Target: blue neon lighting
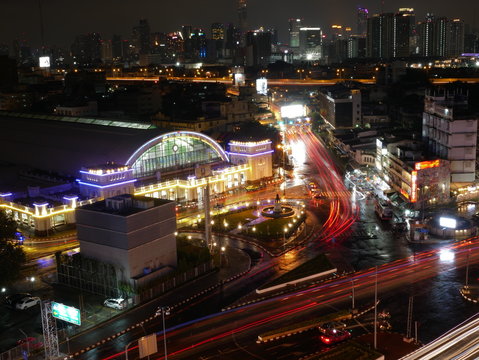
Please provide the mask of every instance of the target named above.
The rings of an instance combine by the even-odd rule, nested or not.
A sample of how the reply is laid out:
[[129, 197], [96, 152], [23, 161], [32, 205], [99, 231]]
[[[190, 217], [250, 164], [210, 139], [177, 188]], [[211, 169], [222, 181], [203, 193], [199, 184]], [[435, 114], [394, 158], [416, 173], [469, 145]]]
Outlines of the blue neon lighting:
[[85, 174], [96, 176], [105, 176], [118, 174], [130, 172], [131, 171], [132, 173], [133, 169], [128, 169], [126, 170], [113, 172], [102, 174], [98, 174], [92, 173], [88, 171], [81, 170], [78, 172]]
[[2, 193], [1, 192], [0, 197], [6, 197], [14, 195], [10, 192], [8, 193]]
[[103, 186], [89, 183], [84, 182], [79, 179], [75, 180], [81, 185], [89, 186], [102, 189], [105, 188], [122, 185], [132, 183], [137, 181], [137, 179], [130, 180], [112, 184], [106, 185]]
[[209, 137], [201, 133], [194, 132], [190, 131], [174, 131], [176, 132], [171, 132], [161, 135], [150, 140], [137, 149], [129, 158], [126, 163], [127, 166], [132, 166], [135, 161], [149, 148], [163, 141], [163, 139], [167, 139], [171, 137], [180, 137], [183, 135], [192, 137], [203, 141], [213, 147], [216, 151], [219, 156], [225, 161], [229, 161], [227, 153], [223, 149], [216, 141]]

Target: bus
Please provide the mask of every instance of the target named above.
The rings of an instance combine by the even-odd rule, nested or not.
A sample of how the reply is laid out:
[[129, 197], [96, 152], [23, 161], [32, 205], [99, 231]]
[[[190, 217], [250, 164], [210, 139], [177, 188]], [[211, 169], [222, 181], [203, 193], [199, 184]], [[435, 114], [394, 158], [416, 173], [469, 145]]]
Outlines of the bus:
[[375, 207], [375, 211], [378, 216], [381, 220], [391, 220], [393, 217], [393, 212], [391, 207], [389, 203], [384, 200], [380, 199], [376, 199]]

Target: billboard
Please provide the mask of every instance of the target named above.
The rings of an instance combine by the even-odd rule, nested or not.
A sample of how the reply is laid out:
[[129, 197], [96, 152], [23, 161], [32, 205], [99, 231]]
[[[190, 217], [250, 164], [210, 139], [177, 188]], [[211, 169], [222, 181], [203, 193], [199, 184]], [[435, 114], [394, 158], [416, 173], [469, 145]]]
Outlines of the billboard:
[[267, 79], [265, 78], [260, 78], [256, 80], [256, 89], [257, 93], [263, 95], [267, 95], [268, 90]]
[[300, 104], [297, 104], [293, 105], [281, 106], [281, 117], [284, 118], [295, 118], [302, 117], [306, 115], [304, 105]]
[[234, 84], [237, 86], [244, 86], [245, 84], [245, 77], [244, 73], [235, 73], [234, 76]]
[[67, 306], [61, 303], [51, 302], [52, 316], [58, 319], [63, 320], [76, 325], [81, 326], [81, 321], [80, 310], [73, 307]]
[[439, 220], [439, 225], [445, 228], [456, 229], [456, 219], [444, 217], [440, 217]]
[[48, 56], [43, 56], [39, 57], [39, 67], [42, 68], [49, 68], [50, 66], [50, 57]]

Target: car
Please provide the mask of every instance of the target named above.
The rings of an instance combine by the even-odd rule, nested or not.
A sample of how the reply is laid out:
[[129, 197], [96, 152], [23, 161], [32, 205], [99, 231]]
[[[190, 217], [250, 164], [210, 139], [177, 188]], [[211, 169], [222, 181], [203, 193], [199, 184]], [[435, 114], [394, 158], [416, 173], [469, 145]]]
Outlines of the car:
[[28, 296], [29, 297], [25, 297], [17, 302], [16, 301], [15, 308], [18, 310], [24, 310], [35, 306], [40, 304], [40, 299], [41, 298]]
[[32, 297], [32, 295], [28, 293], [17, 293], [7, 296], [5, 299], [5, 303], [9, 306], [13, 308], [15, 308], [16, 303], [27, 297]]
[[126, 304], [125, 299], [121, 298], [109, 298], [111, 299], [106, 299], [103, 304], [104, 306], [112, 308], [117, 310], [121, 310], [125, 308], [126, 306]]
[[340, 330], [334, 329], [327, 332], [327, 333], [320, 336], [320, 339], [324, 344], [329, 345], [337, 343], [345, 340], [350, 338], [351, 337], [351, 333], [349, 331], [345, 330]]

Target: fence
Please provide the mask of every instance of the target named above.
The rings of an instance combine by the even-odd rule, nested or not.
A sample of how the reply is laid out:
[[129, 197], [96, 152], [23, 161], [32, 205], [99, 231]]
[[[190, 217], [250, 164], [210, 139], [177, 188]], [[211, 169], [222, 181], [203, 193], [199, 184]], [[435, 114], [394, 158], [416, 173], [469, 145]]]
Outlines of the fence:
[[145, 289], [140, 289], [138, 292], [137, 298], [135, 302], [138, 303], [144, 302], [161, 295], [174, 288], [179, 286], [208, 272], [212, 271], [215, 268], [213, 260], [202, 264], [194, 268], [182, 273], [178, 274], [159, 283], [154, 285], [149, 286]]
[[[33, 342], [29, 344], [33, 347], [29, 350], [26, 343], [24, 343], [16, 346], [4, 352], [0, 353], [0, 360], [22, 360], [28, 358], [33, 359], [31, 358], [42, 358], [41, 353], [42, 353], [41, 348], [43, 345], [40, 343], [33, 343]], [[30, 356], [33, 350], [36, 355], [34, 357]]]

